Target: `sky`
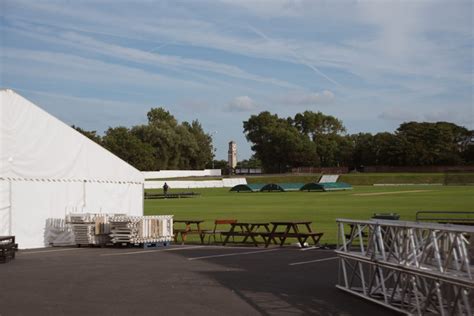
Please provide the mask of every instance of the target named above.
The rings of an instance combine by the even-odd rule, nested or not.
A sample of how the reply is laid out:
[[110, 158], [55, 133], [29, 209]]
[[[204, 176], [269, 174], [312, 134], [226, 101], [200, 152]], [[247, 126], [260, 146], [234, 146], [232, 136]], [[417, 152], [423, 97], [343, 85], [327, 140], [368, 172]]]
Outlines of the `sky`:
[[153, 107], [164, 107], [180, 121], [199, 120], [205, 130], [213, 136], [217, 159], [227, 159], [228, 142], [233, 140], [237, 143], [239, 160], [249, 158], [252, 152], [243, 132], [243, 122], [253, 115], [267, 110], [285, 118], [309, 110], [336, 116], [343, 121], [348, 133], [393, 131], [404, 121], [448, 121], [474, 129], [473, 70], [474, 42], [473, 1], [289, 1], [285, 0], [145, 1], [102, 0], [88, 1], [44, 1], [0, 0], [0, 87], [12, 89], [63, 121], [101, 134], [110, 127], [146, 124], [146, 113]]

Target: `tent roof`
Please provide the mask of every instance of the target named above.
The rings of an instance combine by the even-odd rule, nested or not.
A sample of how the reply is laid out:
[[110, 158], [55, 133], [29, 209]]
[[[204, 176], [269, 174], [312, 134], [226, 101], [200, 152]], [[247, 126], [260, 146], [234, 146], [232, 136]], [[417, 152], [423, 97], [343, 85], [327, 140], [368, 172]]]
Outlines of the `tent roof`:
[[270, 184], [265, 184], [261, 189], [261, 191], [283, 191], [283, 188], [277, 184], [273, 183], [268, 183]]
[[296, 191], [300, 190], [304, 183], [279, 183], [278, 185], [285, 191]]
[[235, 192], [245, 191], [248, 192], [256, 192], [260, 191], [264, 184], [240, 184], [231, 188], [230, 191]]
[[348, 190], [352, 189], [352, 186], [346, 183], [342, 182], [328, 182], [324, 183], [308, 183], [304, 185], [301, 189], [303, 191], [333, 191], [344, 190]]
[[55, 181], [70, 181], [125, 182], [144, 183], [144, 178], [141, 172], [102, 147], [59, 120], [38, 107], [12, 90], [0, 90], [0, 177], [6, 179], [25, 179]]
[[300, 190], [303, 191], [324, 191], [324, 188], [322, 184], [318, 183], [317, 183], [311, 182], [313, 183], [308, 183], [303, 186]]
[[283, 191], [281, 192], [290, 191], [298, 191], [305, 184], [301, 183], [270, 183], [265, 185], [265, 186], [261, 188], [261, 191]]

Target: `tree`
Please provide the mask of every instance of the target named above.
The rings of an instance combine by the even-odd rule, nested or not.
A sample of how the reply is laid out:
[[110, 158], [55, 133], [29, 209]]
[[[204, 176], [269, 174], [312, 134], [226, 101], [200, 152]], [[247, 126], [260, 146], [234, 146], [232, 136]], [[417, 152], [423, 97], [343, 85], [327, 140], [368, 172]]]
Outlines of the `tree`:
[[306, 111], [302, 114], [299, 113], [295, 115], [294, 119], [290, 120], [292, 123], [301, 133], [306, 134], [314, 140], [316, 138], [322, 135], [330, 135], [341, 134], [345, 132], [345, 128], [340, 120], [332, 116], [324, 114], [320, 112], [315, 113], [311, 111]]
[[459, 164], [463, 161], [459, 151], [458, 142], [464, 138], [468, 134], [468, 130], [453, 123], [443, 122], [430, 123], [426, 122], [408, 122], [400, 125], [395, 134], [399, 138], [403, 151], [404, 159], [403, 164], [408, 165], [438, 165]]
[[201, 169], [205, 167], [208, 162], [212, 161], [212, 155], [213, 149], [211, 136], [205, 133], [199, 121], [195, 120], [190, 124], [187, 122], [179, 123], [169, 112], [162, 108], [153, 108], [147, 113], [148, 121], [147, 125], [136, 126], [132, 129], [132, 133], [142, 141], [151, 145], [155, 150], [156, 169]]
[[191, 168], [196, 169], [201, 169], [205, 168], [206, 164], [213, 159], [213, 153], [214, 149], [212, 143], [212, 139], [211, 135], [205, 133], [201, 125], [198, 120], [194, 120], [191, 124], [183, 121], [183, 126], [185, 126], [188, 130], [194, 139], [194, 142], [196, 146], [196, 149], [193, 156], [190, 157], [191, 163]]
[[131, 133], [129, 129], [125, 127], [117, 127], [115, 128], [109, 128], [106, 132], [102, 142], [103, 146], [122, 159], [126, 161], [138, 169], [144, 171], [151, 170], [155, 170], [155, 165], [154, 148], [149, 144], [142, 142], [141, 140]]
[[262, 167], [262, 163], [259, 159], [254, 156], [256, 155], [252, 155], [249, 160], [245, 159], [243, 160], [238, 162], [236, 168], [244, 168], [257, 169]]
[[354, 145], [354, 149], [352, 157], [352, 162], [355, 167], [358, 168], [362, 166], [375, 165], [377, 164], [376, 151], [374, 144], [375, 143], [374, 136], [369, 133], [360, 133], [351, 136]]
[[338, 165], [339, 163], [337, 157], [340, 143], [344, 142], [345, 146], [347, 144], [340, 136], [345, 132], [345, 128], [340, 120], [332, 116], [317, 112], [305, 111], [303, 114], [297, 113], [294, 118], [289, 120], [298, 131], [304, 135], [307, 135], [314, 143], [316, 147], [316, 154], [319, 162], [318, 165], [325, 167]]
[[99, 144], [101, 144], [102, 139], [101, 139], [100, 135], [97, 134], [97, 131], [88, 131], [74, 125], [70, 126], [82, 134], [95, 142]]
[[71, 126], [75, 129], [108, 149], [123, 159], [142, 170], [179, 169], [202, 169], [213, 160], [213, 148], [211, 135], [205, 133], [199, 121], [195, 120], [190, 123], [186, 122], [179, 123], [171, 113], [163, 108], [152, 108], [147, 114], [148, 124], [134, 126], [130, 129], [125, 127], [109, 128], [102, 139], [95, 131], [86, 131], [78, 127]]
[[252, 149], [255, 153], [255, 158], [259, 159], [262, 163], [263, 168], [268, 172], [282, 172], [287, 170], [292, 167], [300, 165], [312, 165], [315, 161], [315, 147], [307, 135], [303, 135], [292, 125], [290, 120], [280, 118], [276, 115], [273, 115], [266, 111], [256, 115], [252, 115], [248, 121], [243, 122], [245, 136], [252, 144]]
[[[228, 162], [225, 160], [214, 160], [214, 169], [218, 169], [225, 170], [228, 168]], [[212, 168], [212, 161], [206, 165], [206, 168]]]

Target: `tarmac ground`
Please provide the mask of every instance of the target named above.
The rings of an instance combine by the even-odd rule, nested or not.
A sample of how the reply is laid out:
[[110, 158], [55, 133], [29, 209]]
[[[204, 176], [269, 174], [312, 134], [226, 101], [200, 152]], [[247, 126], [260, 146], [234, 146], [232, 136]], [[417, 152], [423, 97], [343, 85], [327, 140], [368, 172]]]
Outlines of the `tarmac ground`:
[[353, 296], [335, 288], [338, 276], [338, 261], [333, 251], [309, 248], [300, 249], [291, 247], [275, 248], [203, 246], [193, 245], [173, 245], [166, 247], [150, 249], [130, 248], [88, 248], [64, 247], [35, 249], [19, 251], [14, 260], [0, 265], [0, 316], [21, 315], [266, 315], [396, 315], [392, 310]]

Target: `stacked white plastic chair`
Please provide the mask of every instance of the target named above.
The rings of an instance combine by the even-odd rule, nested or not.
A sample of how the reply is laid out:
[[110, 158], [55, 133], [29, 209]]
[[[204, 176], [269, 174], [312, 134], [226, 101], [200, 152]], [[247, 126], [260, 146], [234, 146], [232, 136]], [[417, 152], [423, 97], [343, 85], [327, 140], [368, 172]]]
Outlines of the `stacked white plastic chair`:
[[116, 214], [110, 214], [77, 213], [79, 214], [69, 214], [66, 221], [71, 226], [75, 242], [78, 245], [105, 245], [110, 244], [110, 227], [109, 220], [111, 216], [116, 216]]
[[171, 242], [173, 239], [173, 225], [172, 221], [173, 217], [170, 215], [159, 215], [157, 216], [115, 216], [110, 219], [110, 231], [111, 243], [118, 244], [124, 243], [129, 244], [139, 244], [156, 243]]

